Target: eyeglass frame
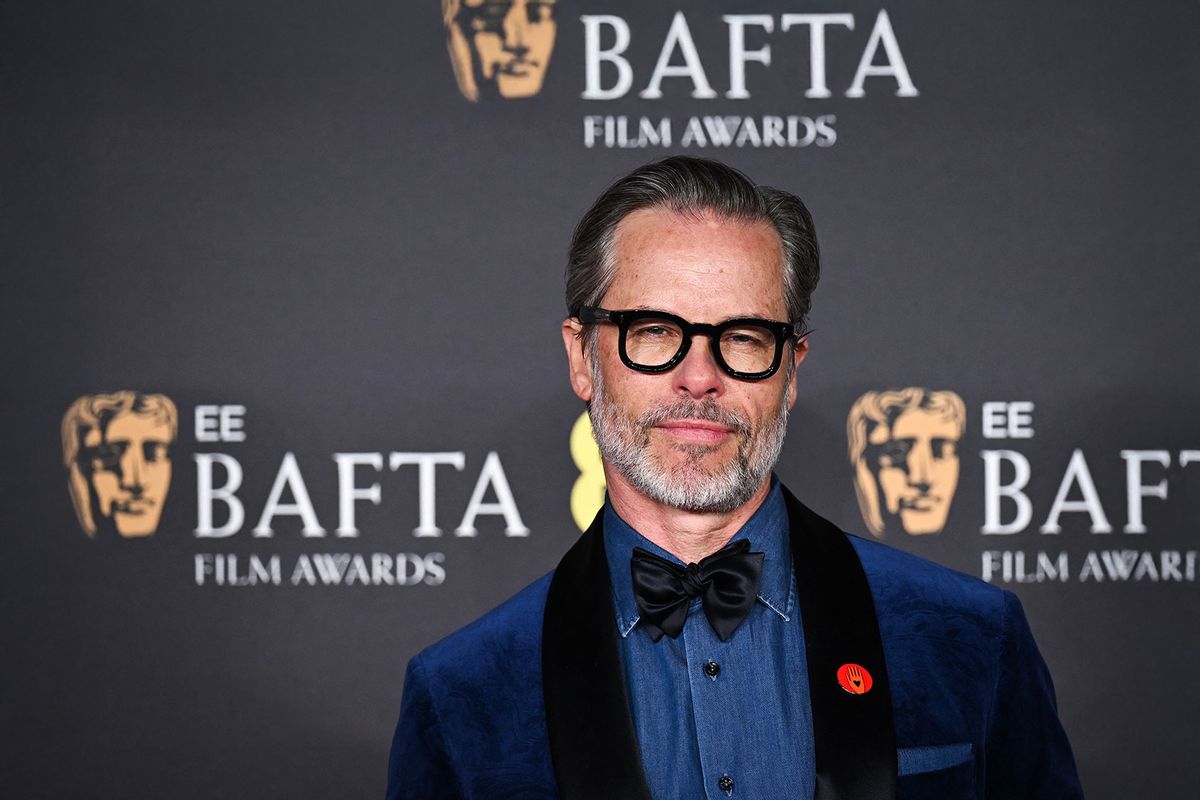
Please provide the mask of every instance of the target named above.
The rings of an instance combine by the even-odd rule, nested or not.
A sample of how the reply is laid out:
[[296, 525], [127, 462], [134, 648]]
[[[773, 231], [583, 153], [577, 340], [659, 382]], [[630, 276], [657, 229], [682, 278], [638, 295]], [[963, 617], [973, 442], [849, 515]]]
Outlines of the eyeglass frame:
[[[811, 331], [800, 332], [794, 324], [752, 317], [738, 317], [714, 324], [690, 322], [670, 312], [648, 309], [610, 310], [595, 306], [585, 306], [578, 307], [573, 315], [584, 325], [602, 322], [610, 322], [618, 326], [618, 353], [625, 366], [637, 372], [656, 374], [669, 372], [685, 358], [690, 349], [693, 337], [698, 334], [708, 336], [711, 355], [723, 372], [739, 380], [752, 381], [766, 380], [777, 372], [782, 362], [785, 343], [789, 340], [798, 342], [808, 335]], [[775, 354], [771, 365], [767, 370], [751, 373], [735, 370], [725, 360], [720, 351], [720, 337], [726, 330], [748, 324], [759, 326], [773, 333], [776, 340]], [[635, 363], [628, 355], [626, 344], [628, 329], [633, 322], [647, 318], [662, 319], [678, 325], [682, 334], [681, 344], [676, 354], [661, 366], [650, 366]]]

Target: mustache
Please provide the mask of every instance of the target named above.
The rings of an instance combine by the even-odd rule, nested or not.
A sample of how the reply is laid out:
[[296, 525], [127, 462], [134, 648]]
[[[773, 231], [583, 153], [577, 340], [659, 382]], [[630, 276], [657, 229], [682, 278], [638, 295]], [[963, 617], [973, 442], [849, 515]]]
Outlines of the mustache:
[[639, 426], [645, 429], [658, 425], [668, 420], [694, 419], [712, 422], [732, 428], [742, 434], [750, 434], [751, 426], [744, 418], [733, 412], [723, 408], [711, 399], [699, 402], [682, 399], [673, 403], [647, 411], [638, 418]]
[[135, 510], [138, 506], [151, 507], [157, 504], [154, 499], [144, 495], [126, 497], [115, 500], [112, 505], [113, 510], [125, 512], [130, 512]]

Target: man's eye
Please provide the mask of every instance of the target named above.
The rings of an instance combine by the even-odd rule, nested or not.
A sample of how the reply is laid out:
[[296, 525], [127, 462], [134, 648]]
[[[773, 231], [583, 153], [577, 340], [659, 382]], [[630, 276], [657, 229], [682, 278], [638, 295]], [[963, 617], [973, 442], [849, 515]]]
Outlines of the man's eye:
[[909, 443], [899, 440], [888, 443], [883, 449], [880, 455], [880, 462], [887, 466], [903, 466], [907, 459], [910, 448]]
[[676, 329], [672, 326], [664, 324], [651, 324], [639, 325], [630, 332], [634, 335], [643, 338], [661, 338], [670, 337], [676, 335]]
[[762, 347], [766, 345], [768, 341], [768, 336], [759, 331], [740, 329], [727, 332], [722, 338], [723, 342], [731, 345], [749, 347]]
[[118, 445], [112, 444], [105, 444], [96, 448], [93, 457], [94, 462], [97, 467], [102, 469], [111, 471], [115, 470], [119, 467], [121, 458], [124, 448]]
[[933, 439], [932, 446], [934, 456], [938, 458], [950, 458], [956, 456], [956, 444], [954, 440], [948, 439]]
[[512, 5], [512, 2], [493, 2], [489, 3], [484, 3], [476, 13], [480, 17], [492, 22], [498, 22], [503, 20], [507, 15]]
[[160, 442], [146, 442], [143, 446], [143, 456], [145, 461], [149, 463], [155, 463], [166, 459], [167, 445]]

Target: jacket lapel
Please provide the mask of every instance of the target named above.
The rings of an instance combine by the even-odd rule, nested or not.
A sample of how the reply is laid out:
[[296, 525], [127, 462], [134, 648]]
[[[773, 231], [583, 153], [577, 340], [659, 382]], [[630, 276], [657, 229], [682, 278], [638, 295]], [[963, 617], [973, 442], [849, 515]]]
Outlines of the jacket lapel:
[[[891, 697], [874, 603], [861, 563], [846, 534], [802, 504], [784, 488], [791, 528], [791, 543], [807, 657], [815, 744], [817, 800], [891, 800], [896, 794], [897, 759]], [[854, 694], [839, 685], [838, 670], [845, 664], [854, 664], [866, 669], [873, 683], [865, 694]]]
[[542, 654], [543, 689], [550, 749], [560, 795], [564, 800], [609, 800], [613, 798], [650, 800], [622, 673], [610, 579], [602, 542], [602, 510], [584, 535], [571, 548], [556, 568], [548, 593], [543, 621]]

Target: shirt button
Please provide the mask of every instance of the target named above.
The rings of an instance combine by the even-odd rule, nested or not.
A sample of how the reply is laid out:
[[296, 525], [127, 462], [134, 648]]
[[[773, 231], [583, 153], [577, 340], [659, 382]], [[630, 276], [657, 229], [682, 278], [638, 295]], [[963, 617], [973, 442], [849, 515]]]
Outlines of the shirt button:
[[709, 660], [703, 667], [704, 673], [709, 677], [714, 679], [720, 674], [720, 666], [717, 662]]
[[727, 795], [732, 795], [734, 784], [733, 778], [727, 774], [720, 776], [718, 783], [718, 788]]

